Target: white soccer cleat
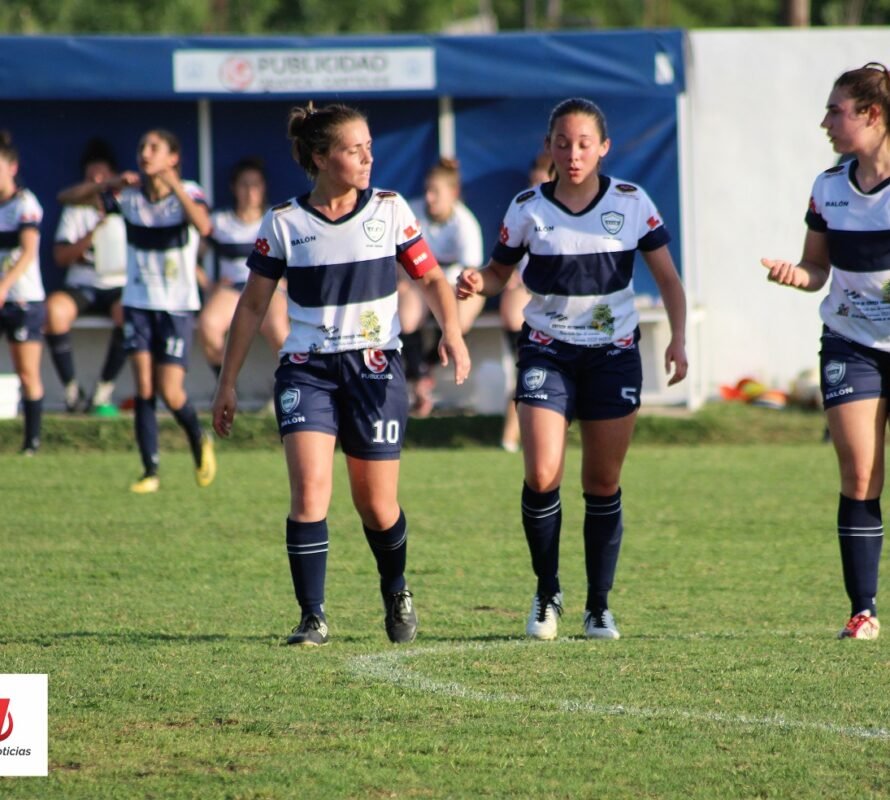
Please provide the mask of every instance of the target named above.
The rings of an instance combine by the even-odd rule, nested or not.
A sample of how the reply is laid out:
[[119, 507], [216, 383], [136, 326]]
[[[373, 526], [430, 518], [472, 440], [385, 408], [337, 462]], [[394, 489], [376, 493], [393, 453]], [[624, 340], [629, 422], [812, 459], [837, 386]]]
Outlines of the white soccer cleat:
[[526, 634], [530, 637], [541, 640], [553, 640], [557, 638], [558, 620], [562, 613], [562, 596], [560, 592], [553, 595], [536, 594], [533, 598], [532, 604], [526, 628]]
[[620, 635], [615, 622], [614, 617], [609, 609], [603, 609], [597, 612], [586, 610], [584, 616], [584, 630], [586, 638], [603, 639], [619, 639]]
[[872, 616], [870, 610], [865, 610], [852, 616], [845, 626], [838, 634], [839, 639], [849, 638], [867, 640], [873, 640], [878, 638], [880, 629], [880, 624], [878, 618]]

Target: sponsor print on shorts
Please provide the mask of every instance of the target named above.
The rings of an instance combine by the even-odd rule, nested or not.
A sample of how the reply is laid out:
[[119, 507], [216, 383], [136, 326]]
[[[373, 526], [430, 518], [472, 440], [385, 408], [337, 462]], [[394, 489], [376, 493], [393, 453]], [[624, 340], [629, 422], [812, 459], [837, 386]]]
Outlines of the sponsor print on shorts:
[[298, 365], [306, 364], [309, 360], [309, 353], [292, 353], [288, 355], [288, 360], [292, 363]]
[[369, 371], [376, 374], [380, 374], [386, 370], [389, 364], [387, 356], [382, 350], [376, 349], [367, 349], [363, 351], [364, 362]]
[[538, 330], [534, 329], [529, 333], [529, 340], [537, 344], [546, 346], [553, 342], [553, 337], [546, 334]]

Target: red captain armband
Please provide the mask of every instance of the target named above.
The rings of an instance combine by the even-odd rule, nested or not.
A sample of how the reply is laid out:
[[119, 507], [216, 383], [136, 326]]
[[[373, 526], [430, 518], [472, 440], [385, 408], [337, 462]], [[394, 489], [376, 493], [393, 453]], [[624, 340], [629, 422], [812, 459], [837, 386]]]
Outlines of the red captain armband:
[[414, 243], [398, 254], [397, 258], [410, 277], [416, 280], [439, 264], [423, 238], [418, 238]]

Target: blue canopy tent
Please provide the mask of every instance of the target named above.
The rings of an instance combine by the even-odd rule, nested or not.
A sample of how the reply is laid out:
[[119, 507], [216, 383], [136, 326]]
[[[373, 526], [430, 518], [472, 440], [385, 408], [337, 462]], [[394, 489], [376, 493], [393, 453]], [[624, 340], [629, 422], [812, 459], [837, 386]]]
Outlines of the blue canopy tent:
[[[529, 33], [455, 37], [447, 36], [202, 38], [140, 37], [0, 37], [0, 127], [12, 130], [21, 152], [21, 177], [44, 204], [43, 260], [47, 286], [59, 283], [48, 252], [59, 213], [54, 197], [60, 187], [79, 179], [78, 159], [86, 140], [98, 134], [113, 143], [123, 167], [132, 167], [138, 136], [150, 127], [170, 128], [183, 140], [183, 175], [200, 181], [218, 206], [228, 204], [228, 172], [237, 160], [248, 153], [263, 156], [268, 167], [270, 201], [279, 201], [307, 189], [306, 179], [290, 158], [284, 125], [289, 107], [297, 102], [339, 100], [360, 106], [368, 113], [375, 142], [374, 183], [413, 197], [421, 193], [424, 173], [439, 154], [457, 156], [462, 166], [465, 200], [479, 218], [489, 250], [509, 199], [524, 187], [529, 164], [541, 148], [550, 109], [561, 98], [584, 95], [597, 101], [608, 116], [613, 145], [604, 171], [645, 184], [674, 235], [674, 257], [680, 265], [680, 192], [677, 100], [684, 90], [683, 34], [678, 30], [598, 33]], [[636, 281], [638, 293], [657, 294], [648, 274], [642, 269]]]

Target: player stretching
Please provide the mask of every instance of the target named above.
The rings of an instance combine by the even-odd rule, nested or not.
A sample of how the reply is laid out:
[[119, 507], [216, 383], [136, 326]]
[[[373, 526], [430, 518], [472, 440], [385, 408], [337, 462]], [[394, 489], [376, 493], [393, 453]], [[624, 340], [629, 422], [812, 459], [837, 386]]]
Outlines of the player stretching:
[[831, 436], [839, 462], [840, 492], [837, 523], [844, 582], [851, 604], [851, 617], [839, 634], [839, 638], [876, 639], [879, 633], [876, 599], [883, 534], [880, 497], [884, 482], [884, 449], [890, 389], [890, 214], [890, 75], [884, 65], [873, 63], [844, 73], [834, 82], [822, 123], [836, 152], [854, 157], [816, 177], [806, 217], [807, 229], [800, 263], [762, 258], [770, 281], [808, 291], [819, 291], [831, 276], [830, 290], [819, 308], [824, 325], [821, 340], [821, 387]]
[[485, 270], [464, 270], [458, 282], [458, 298], [499, 293], [507, 283], [516, 265], [527, 255], [521, 276], [531, 296], [525, 308], [518, 358], [517, 400], [525, 469], [521, 503], [523, 524], [538, 585], [525, 631], [531, 638], [554, 640], [563, 606], [558, 571], [561, 507], [560, 493], [568, 424], [577, 416], [580, 426], [583, 456], [581, 481], [586, 507], [584, 535], [588, 588], [583, 625], [587, 637], [615, 639], [620, 635], [608, 606], [623, 531], [620, 475], [639, 407], [642, 376], [632, 278], [635, 251], [640, 250], [661, 292], [673, 335], [665, 353], [665, 369], [675, 366], [670, 385], [686, 376], [685, 329], [685, 295], [667, 246], [669, 236], [652, 201], [639, 186], [600, 174], [599, 167], [610, 146], [603, 112], [589, 99], [568, 99], [553, 108], [545, 143], [553, 158], [556, 179], [518, 194], [508, 209], [491, 259]]
[[[129, 488], [136, 493], [153, 493], [159, 490], [158, 466], [159, 462], [155, 392], [159, 394], [188, 438], [195, 463], [196, 481], [201, 488], [211, 485], [217, 471], [212, 439], [205, 434], [184, 387], [195, 313], [200, 306], [196, 273], [200, 236], [210, 234], [211, 226], [203, 190], [193, 181], [183, 181], [179, 174], [181, 148], [177, 137], [169, 131], [154, 129], [142, 135], [137, 152], [140, 175], [129, 172], [103, 183], [82, 184], [82, 192], [71, 200], [78, 202], [101, 193], [108, 204], [118, 207], [127, 225], [127, 280], [123, 294], [125, 350], [130, 354], [136, 387], [135, 431], [145, 474]], [[121, 189], [117, 199], [109, 191]]]
[[418, 620], [405, 579], [407, 525], [397, 497], [400, 452], [407, 418], [407, 391], [399, 351], [396, 274], [397, 261], [424, 287], [426, 299], [443, 331], [438, 353], [443, 364], [454, 361], [456, 383], [462, 383], [469, 371], [469, 357], [460, 332], [454, 292], [428, 248], [404, 199], [395, 192], [370, 188], [371, 139], [366, 119], [355, 109], [335, 103], [318, 110], [298, 107], [291, 111], [288, 126], [293, 156], [315, 182], [311, 192], [276, 206], [264, 216], [255, 250], [247, 261], [251, 272], [234, 314], [213, 409], [214, 428], [221, 436], [229, 435], [236, 410], [235, 380], [281, 276], [287, 277], [290, 330], [276, 375], [276, 412], [290, 479], [291, 501], [286, 527], [286, 544], [301, 620], [286, 641], [292, 645], [325, 645], [330, 638], [323, 604], [328, 536], [327, 513], [331, 496], [334, 449], [337, 435], [346, 458], [353, 500], [378, 567], [387, 634], [393, 643], [413, 641]]

